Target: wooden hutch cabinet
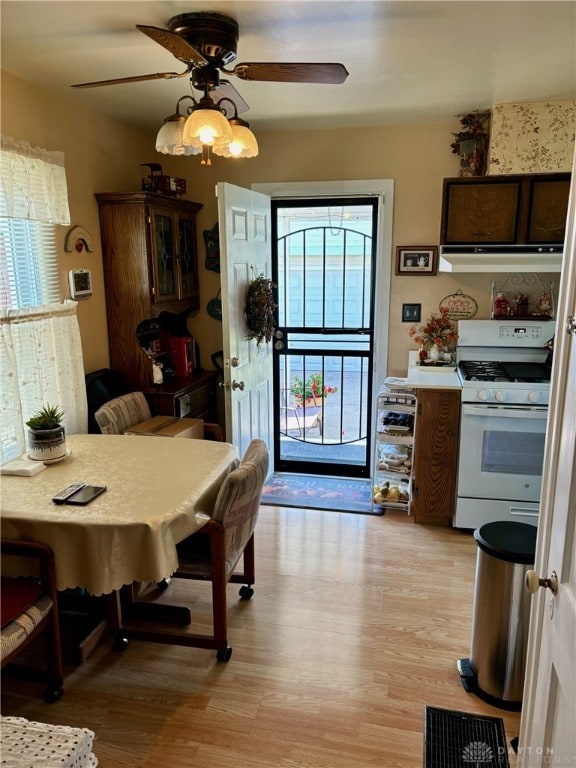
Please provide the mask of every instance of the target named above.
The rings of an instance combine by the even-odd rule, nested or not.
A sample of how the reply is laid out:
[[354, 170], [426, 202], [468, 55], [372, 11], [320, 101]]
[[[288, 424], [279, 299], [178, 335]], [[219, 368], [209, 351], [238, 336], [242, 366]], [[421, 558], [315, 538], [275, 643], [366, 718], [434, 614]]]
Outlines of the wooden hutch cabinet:
[[418, 388], [417, 393], [417, 403], [413, 450], [412, 509], [416, 523], [450, 526], [455, 511], [460, 413], [460, 391], [456, 389], [430, 389]]
[[106, 299], [110, 359], [111, 368], [118, 371], [130, 386], [144, 390], [152, 384], [152, 365], [136, 339], [136, 327], [144, 320], [157, 317], [164, 311], [178, 314], [199, 309], [199, 292], [196, 215], [203, 205], [194, 202], [151, 193], [97, 193], [96, 197], [99, 206]]
[[440, 244], [445, 245], [479, 245], [483, 244], [510, 245], [520, 244], [537, 245], [542, 244], [561, 245], [564, 241], [571, 173], [566, 173], [535, 174], [455, 178], [444, 179]]

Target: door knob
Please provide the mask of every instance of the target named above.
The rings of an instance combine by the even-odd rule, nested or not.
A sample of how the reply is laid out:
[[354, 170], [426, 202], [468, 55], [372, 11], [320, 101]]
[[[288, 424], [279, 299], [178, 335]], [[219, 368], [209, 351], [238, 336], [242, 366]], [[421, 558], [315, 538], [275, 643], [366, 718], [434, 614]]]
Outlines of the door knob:
[[535, 570], [527, 570], [525, 577], [525, 585], [527, 590], [532, 594], [536, 593], [539, 587], [549, 588], [555, 595], [557, 593], [558, 585], [558, 578], [555, 571], [552, 572], [550, 578], [541, 579]]
[[245, 385], [243, 381], [238, 382], [233, 380], [232, 384], [232, 388], [233, 390], [237, 390], [238, 389], [242, 391], [245, 389]]
[[233, 357], [231, 360], [231, 367], [238, 367], [239, 363], [239, 359], [237, 357]]

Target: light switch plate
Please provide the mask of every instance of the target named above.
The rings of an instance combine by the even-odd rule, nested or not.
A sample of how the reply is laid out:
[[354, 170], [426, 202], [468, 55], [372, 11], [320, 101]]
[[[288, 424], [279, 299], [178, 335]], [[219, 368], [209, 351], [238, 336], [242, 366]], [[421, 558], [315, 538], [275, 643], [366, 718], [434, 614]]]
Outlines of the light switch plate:
[[421, 318], [421, 304], [402, 304], [402, 322], [410, 322], [414, 323], [420, 322]]

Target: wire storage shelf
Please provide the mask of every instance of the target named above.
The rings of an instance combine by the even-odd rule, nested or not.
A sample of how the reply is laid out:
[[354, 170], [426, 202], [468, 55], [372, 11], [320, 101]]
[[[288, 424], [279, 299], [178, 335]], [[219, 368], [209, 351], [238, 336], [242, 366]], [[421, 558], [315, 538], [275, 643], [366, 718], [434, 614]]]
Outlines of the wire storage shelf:
[[416, 393], [414, 388], [407, 387], [404, 379], [387, 378], [381, 383], [377, 401], [376, 451], [373, 478], [373, 504], [377, 507], [402, 509], [410, 514], [412, 460], [413, 435], [416, 406]]

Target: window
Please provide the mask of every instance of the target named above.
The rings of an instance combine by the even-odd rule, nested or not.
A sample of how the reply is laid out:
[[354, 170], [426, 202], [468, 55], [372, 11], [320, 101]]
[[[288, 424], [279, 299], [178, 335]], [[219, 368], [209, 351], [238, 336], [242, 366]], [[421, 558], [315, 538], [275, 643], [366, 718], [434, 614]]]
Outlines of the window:
[[1, 310], [38, 306], [57, 301], [59, 297], [58, 268], [54, 227], [52, 223], [22, 219], [0, 218], [0, 306]]
[[24, 426], [27, 419], [44, 404], [57, 404], [64, 412], [64, 424], [67, 434], [87, 431], [87, 408], [81, 344], [75, 301], [60, 302], [59, 275], [54, 224], [70, 224], [63, 153], [51, 152], [2, 136], [0, 158], [0, 464], [22, 455], [26, 447]]

